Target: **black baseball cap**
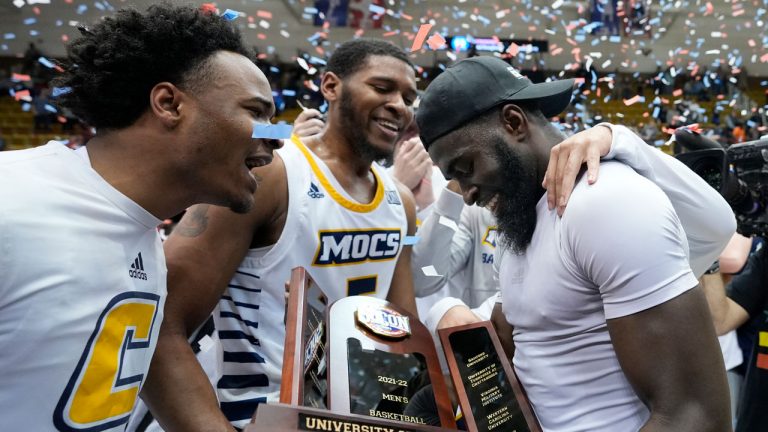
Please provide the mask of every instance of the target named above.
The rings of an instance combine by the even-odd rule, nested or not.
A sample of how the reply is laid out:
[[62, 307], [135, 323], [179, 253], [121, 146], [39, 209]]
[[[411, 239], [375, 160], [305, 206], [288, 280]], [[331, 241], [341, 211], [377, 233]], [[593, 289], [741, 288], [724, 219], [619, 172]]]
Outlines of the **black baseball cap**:
[[570, 103], [574, 84], [574, 79], [560, 80], [535, 84], [503, 60], [492, 56], [480, 56], [462, 60], [449, 67], [429, 85], [422, 96], [416, 116], [421, 139], [426, 148], [438, 138], [452, 131], [494, 107], [508, 101], [537, 101], [539, 108], [545, 117], [552, 117], [564, 111]]

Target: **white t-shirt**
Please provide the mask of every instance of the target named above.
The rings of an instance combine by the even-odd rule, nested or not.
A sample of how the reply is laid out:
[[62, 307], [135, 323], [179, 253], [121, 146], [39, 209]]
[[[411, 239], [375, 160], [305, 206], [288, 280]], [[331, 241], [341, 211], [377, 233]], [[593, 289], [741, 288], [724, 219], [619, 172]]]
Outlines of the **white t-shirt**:
[[161, 322], [166, 291], [166, 268], [161, 244], [156, 228], [160, 221], [107, 183], [90, 167], [85, 149], [78, 150], [83, 158], [56, 141], [34, 149], [0, 153], [0, 314], [0, 431], [88, 430], [115, 431], [124, 429], [148, 370]]
[[600, 167], [600, 181], [589, 187], [584, 177], [577, 183], [562, 219], [547, 209], [546, 196], [537, 205], [537, 226], [530, 245], [524, 255], [517, 255], [505, 250], [502, 256], [500, 278], [504, 314], [514, 329], [515, 352], [514, 366], [545, 431], [637, 431], [649, 416], [649, 411], [636, 395], [621, 369], [607, 330], [606, 319], [618, 318], [645, 310], [665, 302], [696, 286], [697, 282], [688, 264], [688, 247], [684, 232], [668, 198], [659, 188], [620, 162], [603, 162]]

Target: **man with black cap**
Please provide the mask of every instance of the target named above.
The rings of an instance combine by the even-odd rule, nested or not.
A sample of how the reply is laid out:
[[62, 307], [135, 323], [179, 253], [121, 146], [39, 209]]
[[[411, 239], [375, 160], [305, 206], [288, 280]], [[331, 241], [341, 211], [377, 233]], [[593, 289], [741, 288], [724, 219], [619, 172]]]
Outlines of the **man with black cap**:
[[[421, 137], [430, 154], [446, 176], [458, 180], [466, 203], [489, 207], [497, 218], [502, 244], [499, 275], [502, 302], [493, 310], [498, 319], [502, 311], [513, 332], [515, 369], [545, 431], [723, 431], [731, 429], [725, 371], [705, 301], [696, 280], [719, 254], [735, 229], [734, 217], [726, 202], [701, 179], [677, 161], [650, 148], [634, 156], [631, 166], [610, 160], [600, 164], [601, 182], [595, 182], [595, 169], [578, 179], [570, 197], [545, 196], [543, 188], [568, 170], [582, 166], [562, 157], [562, 135], [547, 119], [568, 107], [573, 80], [533, 84], [502, 60], [492, 57], [478, 57], [460, 61], [435, 79], [426, 90], [417, 116]], [[623, 127], [606, 125], [593, 128], [593, 135], [612, 134], [610, 154], [606, 148], [602, 156], [615, 157], [625, 142], [640, 139]]]

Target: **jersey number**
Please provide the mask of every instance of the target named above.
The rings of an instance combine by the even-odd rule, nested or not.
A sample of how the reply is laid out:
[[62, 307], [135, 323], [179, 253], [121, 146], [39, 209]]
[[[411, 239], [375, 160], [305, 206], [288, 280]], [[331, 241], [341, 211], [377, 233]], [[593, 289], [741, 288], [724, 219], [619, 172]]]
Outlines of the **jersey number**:
[[60, 431], [96, 432], [112, 428], [127, 422], [136, 402], [139, 390], [149, 364], [152, 330], [156, 323], [160, 297], [156, 294], [137, 292], [127, 292], [114, 297], [102, 313], [79, 361], [57, 405], [54, 415], [54, 423]]

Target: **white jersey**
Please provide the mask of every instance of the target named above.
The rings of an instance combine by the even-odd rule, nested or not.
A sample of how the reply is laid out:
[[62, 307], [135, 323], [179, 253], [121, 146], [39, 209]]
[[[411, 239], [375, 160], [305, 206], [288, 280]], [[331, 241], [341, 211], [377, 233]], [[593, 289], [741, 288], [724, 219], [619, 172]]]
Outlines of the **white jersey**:
[[367, 204], [358, 203], [346, 194], [323, 161], [311, 152], [297, 137], [278, 151], [286, 167], [289, 201], [286, 222], [279, 240], [272, 246], [250, 250], [231, 281], [214, 314], [215, 324], [223, 352], [222, 375], [216, 384], [222, 410], [234, 425], [241, 426], [249, 421], [259, 402], [276, 401], [279, 394], [284, 342], [285, 285], [294, 267], [303, 266], [329, 297], [330, 302], [352, 295], [367, 295], [386, 298], [407, 228], [405, 211], [395, 184], [382, 167], [375, 164], [371, 168], [378, 182], [373, 200]]
[[124, 430], [147, 373], [158, 335], [166, 292], [166, 268], [161, 244], [156, 228], [160, 221], [110, 185], [91, 168], [84, 147], [76, 152], [55, 141], [35, 149], [0, 153], [0, 354], [0, 431], [113, 431]]

